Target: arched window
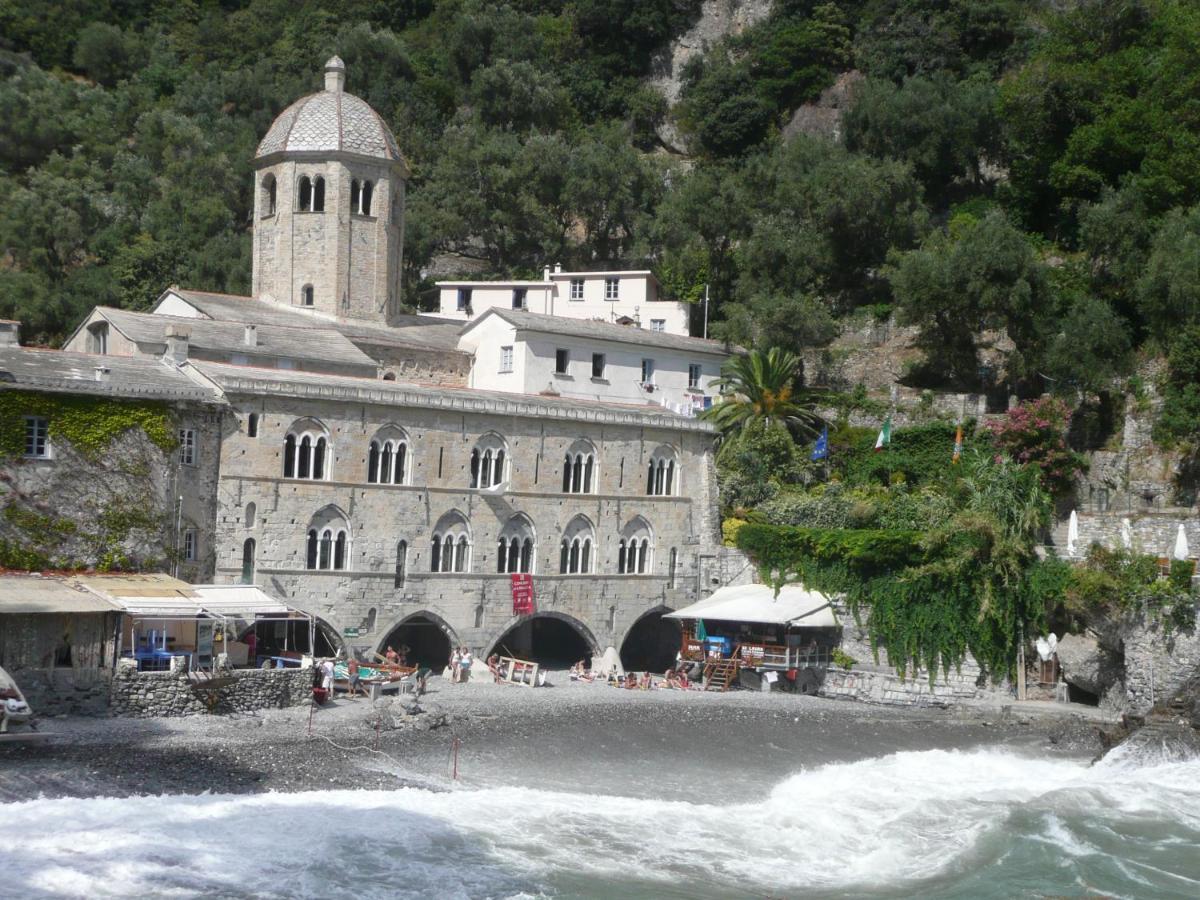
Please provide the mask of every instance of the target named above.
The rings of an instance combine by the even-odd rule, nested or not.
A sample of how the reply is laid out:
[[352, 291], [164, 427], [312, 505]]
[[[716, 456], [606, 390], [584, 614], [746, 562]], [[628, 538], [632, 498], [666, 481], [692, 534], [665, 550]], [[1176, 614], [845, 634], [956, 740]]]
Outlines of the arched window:
[[442, 516], [435, 527], [431, 540], [430, 572], [451, 572], [464, 573], [470, 571], [470, 556], [471, 540], [469, 526], [464, 516], [455, 510]]
[[564, 457], [562, 487], [563, 493], [595, 493], [595, 473], [597, 453], [593, 445], [585, 440], [578, 440], [568, 449]]
[[316, 212], [323, 212], [325, 200], [325, 181], [323, 177], [317, 176], [313, 182], [313, 198], [312, 209]]
[[653, 567], [653, 535], [648, 523], [639, 516], [631, 520], [621, 532], [618, 547], [617, 574], [649, 574]]
[[243, 544], [241, 582], [243, 584], [253, 584], [255, 575], [255, 561], [256, 541], [252, 538], [247, 538]]
[[346, 516], [337, 507], [331, 506], [322, 510], [313, 517], [307, 533], [306, 554], [306, 568], [313, 570], [345, 570], [349, 564], [351, 545], [350, 530]]
[[247, 420], [247, 437], [254, 438], [258, 437], [259, 415], [256, 413], [249, 413]]
[[676, 460], [674, 451], [669, 447], [664, 445], [658, 448], [652, 455], [648, 463], [647, 474], [647, 485], [646, 494], [654, 496], [673, 496], [676, 492]]
[[253, 528], [256, 523], [256, 504], [252, 501], [246, 504], [244, 512], [244, 524], [246, 528]]
[[536, 556], [536, 536], [531, 522], [526, 516], [519, 514], [510, 518], [502, 530], [498, 539], [497, 552], [497, 573], [532, 573]]
[[568, 525], [564, 532], [560, 547], [560, 574], [589, 574], [592, 570], [593, 549], [595, 543], [593, 526], [585, 516], [576, 516]]
[[367, 479], [368, 483], [388, 484], [407, 484], [408, 440], [404, 431], [397, 426], [389, 425], [380, 430], [369, 444]]
[[277, 184], [274, 175], [268, 173], [262, 180], [261, 215], [267, 217], [275, 215], [276, 211]]
[[110, 330], [108, 322], [98, 322], [88, 328], [88, 351], [95, 354], [102, 355], [107, 355], [108, 351], [108, 341]]
[[362, 215], [371, 215], [371, 211], [373, 190], [373, 183], [370, 181], [364, 181], [362, 185], [361, 194], [361, 204], [359, 210]]
[[285, 478], [293, 478], [307, 480], [324, 480], [328, 478], [329, 468], [329, 439], [327, 431], [319, 422], [311, 419], [302, 419], [294, 423], [285, 435], [283, 474]]
[[298, 210], [303, 212], [312, 211], [313, 197], [313, 188], [311, 180], [308, 176], [301, 176], [298, 186]]
[[676, 574], [678, 559], [678, 553], [677, 548], [672, 547], [669, 552], [668, 569], [668, 587], [672, 588], [676, 588]]
[[471, 488], [487, 489], [502, 485], [507, 479], [507, 445], [503, 438], [493, 432], [481, 437], [472, 451], [470, 464], [471, 477], [470, 484]]
[[360, 212], [361, 193], [360, 185], [357, 179], [352, 179], [351, 183], [350, 200], [350, 209], [352, 213], [356, 213]]
[[408, 546], [406, 540], [399, 540], [396, 546], [395, 574], [394, 579], [394, 586], [398, 588], [404, 586], [406, 580], [407, 558]]
[[305, 284], [301, 290], [301, 305], [310, 307], [314, 305], [314, 290], [312, 284]]

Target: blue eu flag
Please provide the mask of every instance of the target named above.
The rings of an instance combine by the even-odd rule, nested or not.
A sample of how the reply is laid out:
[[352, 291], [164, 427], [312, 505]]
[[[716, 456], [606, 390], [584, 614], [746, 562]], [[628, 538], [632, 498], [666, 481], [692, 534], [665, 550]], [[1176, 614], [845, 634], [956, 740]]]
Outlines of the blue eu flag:
[[829, 454], [828, 445], [828, 427], [826, 426], [819, 437], [810, 458], [814, 461], [827, 459]]

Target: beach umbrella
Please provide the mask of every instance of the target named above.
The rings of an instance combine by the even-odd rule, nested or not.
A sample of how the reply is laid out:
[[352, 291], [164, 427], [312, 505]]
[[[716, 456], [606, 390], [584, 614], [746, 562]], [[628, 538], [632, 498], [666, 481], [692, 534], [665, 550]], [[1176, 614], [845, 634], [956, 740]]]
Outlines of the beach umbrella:
[[1188, 543], [1184, 526], [1182, 522], [1178, 527], [1173, 554], [1173, 558], [1177, 560], [1187, 560], [1189, 551]]
[[1078, 518], [1076, 510], [1072, 510], [1070, 514], [1068, 525], [1067, 544], [1067, 555], [1072, 557], [1077, 554], [1077, 545], [1079, 538]]
[[1122, 518], [1121, 539], [1122, 545], [1125, 550], [1130, 550], [1132, 546], [1132, 532], [1131, 523], [1129, 518]]

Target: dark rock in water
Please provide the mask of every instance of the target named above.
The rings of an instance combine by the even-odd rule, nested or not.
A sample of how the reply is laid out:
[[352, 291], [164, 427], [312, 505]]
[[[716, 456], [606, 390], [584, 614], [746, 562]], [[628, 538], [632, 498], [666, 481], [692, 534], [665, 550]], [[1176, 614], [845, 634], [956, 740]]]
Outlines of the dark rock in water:
[[1156, 707], [1146, 716], [1124, 716], [1120, 728], [1106, 736], [1110, 744], [1101, 756], [1154, 760], [1184, 760], [1200, 757], [1200, 673], [1196, 673], [1173, 697]]

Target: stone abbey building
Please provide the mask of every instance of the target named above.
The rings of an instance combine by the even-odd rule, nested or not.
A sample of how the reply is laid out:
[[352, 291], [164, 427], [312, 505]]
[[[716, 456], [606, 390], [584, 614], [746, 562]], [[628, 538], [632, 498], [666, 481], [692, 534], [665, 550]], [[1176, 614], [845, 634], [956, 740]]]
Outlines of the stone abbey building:
[[[407, 169], [394, 136], [373, 109], [344, 90], [345, 68], [336, 57], [326, 64], [324, 90], [299, 100], [280, 115], [257, 148], [252, 298], [168, 287], [148, 314], [96, 307], [59, 352], [21, 348], [12, 322], [0, 327], [0, 388], [19, 409], [24, 453], [1, 460], [0, 505], [20, 511], [0, 518], [0, 538], [11, 550], [32, 539], [12, 524], [95, 519], [128, 501], [147, 521], [108, 543], [136, 565], [166, 564], [189, 581], [254, 582], [273, 596], [319, 617], [327, 641], [371, 652], [402, 641], [432, 663], [454, 643], [484, 654], [500, 648], [561, 661], [656, 640], [660, 613], [689, 604], [742, 571], [720, 548], [712, 428], [692, 414], [710, 404], [725, 349], [721, 344], [689, 336], [675, 303], [644, 294], [627, 314], [572, 317], [568, 288], [554, 314], [531, 310], [526, 288], [512, 288], [512, 310], [492, 305], [478, 317], [403, 314], [400, 281]], [[156, 403], [168, 407], [178, 446], [157, 449], [143, 434], [123, 433], [100, 459], [55, 441], [63, 398]], [[100, 564], [72, 526], [62, 525], [63, 560]], [[514, 573], [532, 578], [535, 615], [514, 616]], [[618, 273], [605, 273], [597, 299], [627, 303], [632, 289]]]

